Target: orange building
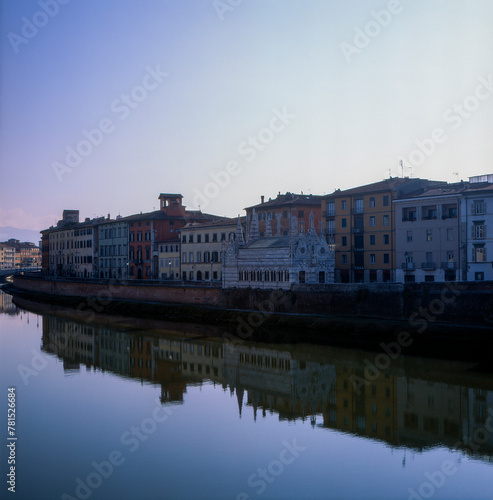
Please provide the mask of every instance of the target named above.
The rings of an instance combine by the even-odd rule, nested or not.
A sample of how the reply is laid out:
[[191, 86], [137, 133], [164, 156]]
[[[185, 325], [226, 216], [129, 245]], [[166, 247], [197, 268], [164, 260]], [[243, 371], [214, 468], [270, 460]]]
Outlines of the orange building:
[[284, 194], [279, 193], [276, 198], [265, 201], [264, 196], [261, 196], [261, 203], [256, 205], [245, 208], [247, 215], [247, 235], [251, 224], [254, 210], [258, 216], [260, 237], [269, 236], [287, 236], [290, 232], [291, 225], [296, 223], [295, 231], [307, 232], [310, 227], [309, 218], [312, 211], [314, 215], [314, 224], [317, 234], [321, 234], [321, 204], [324, 196], [297, 194], [288, 192]]
[[342, 191], [338, 190], [324, 197], [322, 202], [323, 228], [328, 242], [335, 245], [335, 282], [386, 282], [395, 281], [395, 212], [393, 200], [401, 196], [422, 192], [425, 188], [446, 184], [445, 182], [406, 178], [390, 178], [382, 181]]
[[129, 227], [129, 279], [157, 279], [159, 275], [159, 244], [176, 241], [180, 230], [184, 225], [190, 222], [205, 222], [213, 220], [213, 216], [197, 211], [188, 211], [182, 203], [182, 194], [161, 193], [159, 197], [160, 209], [152, 212], [137, 214], [120, 219], [120, 222], [127, 222]]

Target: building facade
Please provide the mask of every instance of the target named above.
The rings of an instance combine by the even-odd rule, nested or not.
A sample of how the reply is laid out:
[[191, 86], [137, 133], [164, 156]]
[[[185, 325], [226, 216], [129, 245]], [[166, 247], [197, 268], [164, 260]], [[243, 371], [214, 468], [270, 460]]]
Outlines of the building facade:
[[462, 239], [466, 250], [466, 254], [463, 280], [472, 281], [493, 280], [493, 182], [479, 182], [475, 179], [493, 179], [493, 175], [487, 176], [479, 176], [470, 178], [468, 189], [464, 191], [461, 210]]
[[128, 222], [121, 221], [117, 217], [117, 220], [102, 223], [97, 227], [98, 235], [98, 249], [97, 254], [98, 272], [99, 278], [127, 279], [128, 275], [128, 269], [129, 227]]
[[97, 262], [97, 225], [105, 221], [104, 217], [93, 219], [86, 218], [84, 222], [79, 222], [79, 210], [64, 210], [62, 218], [57, 224], [42, 232], [42, 241], [43, 247], [48, 241], [48, 255], [43, 251], [43, 258], [48, 258], [48, 262], [43, 261], [43, 268], [50, 276], [56, 276], [86, 278], [98, 277]]
[[452, 281], [461, 280], [464, 258], [464, 253], [461, 243], [460, 216], [461, 208], [461, 187], [452, 187], [433, 189], [415, 197], [394, 200], [396, 219], [396, 268], [395, 273], [397, 282], [407, 282]]
[[190, 223], [181, 229], [181, 275], [183, 280], [196, 281], [203, 281], [222, 282], [222, 267], [223, 255], [226, 250], [229, 239], [235, 237], [238, 223], [235, 219], [225, 218], [219, 218], [211, 222], [201, 223]]
[[421, 179], [397, 178], [390, 178], [382, 181], [342, 191], [338, 190], [323, 198], [322, 207], [324, 218], [323, 230], [328, 242], [335, 245], [335, 282], [389, 282], [395, 280], [395, 220], [393, 200], [401, 196], [421, 192], [428, 186], [446, 184], [438, 181], [429, 181]]
[[246, 224], [250, 228], [254, 211], [258, 216], [258, 223], [259, 237], [278, 236], [287, 236], [291, 230], [292, 221], [296, 218], [297, 224], [296, 230], [300, 232], [307, 232], [310, 224], [309, 218], [312, 212], [314, 219], [313, 223], [315, 231], [319, 234], [322, 226], [321, 217], [321, 210], [322, 196], [298, 194], [288, 192], [284, 194], [279, 193], [276, 198], [265, 201], [264, 196], [261, 196], [261, 203], [256, 205], [245, 208], [246, 214]]
[[12, 245], [7, 242], [2, 242], [0, 245], [0, 269], [15, 269], [15, 249]]
[[188, 211], [182, 203], [182, 194], [161, 193], [159, 197], [160, 209], [152, 212], [133, 215], [121, 220], [129, 223], [129, 279], [159, 279], [159, 246], [176, 240], [182, 227], [191, 222], [203, 222], [212, 220], [212, 216], [198, 211]]
[[177, 237], [177, 239], [169, 241], [165, 243], [161, 243], [158, 245], [159, 271], [159, 278], [165, 280], [181, 280], [180, 251], [180, 241]]
[[322, 234], [317, 236], [314, 226], [314, 217], [312, 213], [309, 220], [310, 228], [308, 233], [295, 232], [293, 227], [290, 236], [278, 236], [258, 237], [257, 214], [253, 212], [252, 228], [250, 228], [250, 241], [245, 244], [239, 229], [236, 237], [230, 239], [224, 258], [223, 273], [223, 287], [278, 289], [290, 289], [293, 284], [322, 284], [334, 282], [334, 255]]

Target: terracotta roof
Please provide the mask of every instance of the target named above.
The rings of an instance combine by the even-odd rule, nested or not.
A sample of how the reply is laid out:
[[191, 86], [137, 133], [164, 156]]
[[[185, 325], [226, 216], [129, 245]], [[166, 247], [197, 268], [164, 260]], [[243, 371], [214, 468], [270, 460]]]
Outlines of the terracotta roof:
[[[237, 226], [238, 218], [221, 217], [215, 219], [210, 222], [195, 222], [187, 223], [182, 229], [198, 228], [217, 227], [229, 226], [233, 225]], [[241, 217], [240, 220], [242, 224], [246, 222], [246, 217]]]
[[[336, 197], [342, 196], [378, 192], [393, 191], [407, 184], [416, 184], [417, 188], [422, 183], [440, 183], [443, 181], [429, 181], [425, 179], [403, 177], [405, 178], [393, 177], [373, 183], [344, 190], [337, 190], [330, 194], [325, 196], [324, 198]], [[446, 185], [445, 180], [442, 184]]]
[[245, 210], [256, 208], [262, 209], [273, 208], [279, 206], [285, 206], [294, 205], [298, 206], [305, 205], [309, 205], [316, 206], [321, 205], [321, 201], [324, 197], [320, 195], [313, 195], [297, 194], [288, 192], [285, 194], [278, 194], [276, 198], [251, 206], [245, 208]]

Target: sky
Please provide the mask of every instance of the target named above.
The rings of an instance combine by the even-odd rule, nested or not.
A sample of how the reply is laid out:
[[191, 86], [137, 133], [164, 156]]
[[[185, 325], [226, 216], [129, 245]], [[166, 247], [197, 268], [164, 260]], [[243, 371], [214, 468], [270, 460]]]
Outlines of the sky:
[[61, 0], [0, 0], [0, 225], [40, 230], [56, 223], [64, 209], [79, 209], [81, 217], [128, 215], [157, 209], [159, 193], [182, 193], [187, 208], [234, 217], [245, 208], [284, 191], [323, 194], [401, 175], [451, 181], [493, 172], [493, 2], [489, 0]]

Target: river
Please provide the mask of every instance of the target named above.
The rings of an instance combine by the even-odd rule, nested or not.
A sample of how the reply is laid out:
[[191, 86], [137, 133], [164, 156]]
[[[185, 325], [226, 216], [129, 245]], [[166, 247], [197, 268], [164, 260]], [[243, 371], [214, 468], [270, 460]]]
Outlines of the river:
[[14, 299], [0, 291], [0, 369], [2, 384], [2, 498], [7, 498], [13, 482], [16, 500], [208, 499], [412, 499], [493, 498], [493, 372], [482, 363], [430, 359], [319, 345], [245, 342], [224, 334], [219, 327], [99, 315], [82, 319], [73, 310]]

